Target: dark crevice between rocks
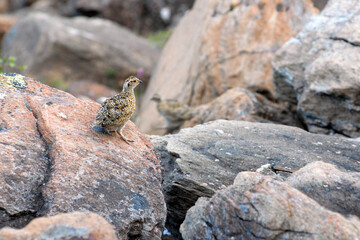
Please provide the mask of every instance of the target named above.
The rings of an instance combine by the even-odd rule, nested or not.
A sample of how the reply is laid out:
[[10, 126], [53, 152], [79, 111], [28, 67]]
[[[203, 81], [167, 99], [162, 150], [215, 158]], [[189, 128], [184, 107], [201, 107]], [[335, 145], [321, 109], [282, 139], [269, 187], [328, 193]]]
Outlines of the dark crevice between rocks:
[[271, 169], [275, 174], [278, 174], [279, 172], [294, 173], [295, 171], [284, 167], [276, 166], [271, 166], [270, 170]]
[[341, 41], [351, 45], [355, 47], [360, 47], [360, 42], [352, 42], [346, 39], [347, 38], [337, 37], [330, 37], [330, 40], [337, 41]]
[[26, 98], [25, 100], [25, 104], [27, 109], [31, 112], [33, 116], [36, 121], [36, 125], [37, 131], [39, 134], [40, 139], [44, 142], [45, 149], [42, 160], [46, 162], [46, 166], [45, 175], [43, 180], [39, 185], [39, 193], [37, 197], [36, 198], [37, 201], [41, 202], [40, 207], [37, 212], [35, 216], [42, 216], [47, 212], [48, 208], [48, 204], [46, 200], [45, 201], [44, 193], [46, 186], [50, 179], [52, 171], [53, 163], [53, 162], [50, 156], [51, 146], [52, 148], [52, 143], [47, 141], [43, 136], [43, 133], [39, 125], [39, 121], [37, 113], [30, 106], [30, 104]]
[[131, 221], [129, 230], [127, 234], [127, 239], [130, 240], [134, 240], [143, 239], [142, 232], [143, 226], [143, 222], [136, 220], [132, 222]]
[[[185, 219], [186, 212], [190, 207], [194, 206], [198, 198], [203, 196], [208, 197], [212, 196], [215, 192], [210, 192], [202, 186], [198, 185], [194, 182], [188, 182], [182, 181], [180, 175], [185, 175], [177, 165], [176, 160], [182, 157], [178, 153], [169, 151], [167, 148], [167, 143], [160, 151], [161, 165], [165, 176], [169, 177], [164, 179], [162, 190], [165, 198], [166, 204], [168, 210], [167, 215], [165, 226], [172, 234], [175, 239], [182, 239], [181, 235], [179, 231], [180, 225]], [[173, 212], [174, 209], [182, 209], [183, 214], [179, 214], [179, 212]], [[191, 188], [187, 187], [191, 184]]]
[[25, 227], [29, 222], [35, 218], [37, 213], [32, 211], [23, 211], [15, 214], [11, 214], [4, 208], [0, 207], [0, 219], [2, 220], [0, 223], [0, 229], [4, 227], [21, 228]]
[[80, 16], [91, 17], [101, 17], [101, 15], [99, 11], [92, 9], [78, 8], [76, 13], [75, 16], [76, 17]]
[[[182, 239], [179, 230], [181, 225], [185, 219], [187, 211], [193, 206], [194, 206], [199, 197], [211, 197], [214, 193], [203, 187], [199, 185], [194, 182], [177, 182], [173, 179], [172, 184], [169, 184], [170, 187], [166, 188], [163, 188], [163, 190], [165, 197], [167, 208], [166, 228], [170, 231], [175, 239]], [[187, 187], [191, 184], [191, 188]]]

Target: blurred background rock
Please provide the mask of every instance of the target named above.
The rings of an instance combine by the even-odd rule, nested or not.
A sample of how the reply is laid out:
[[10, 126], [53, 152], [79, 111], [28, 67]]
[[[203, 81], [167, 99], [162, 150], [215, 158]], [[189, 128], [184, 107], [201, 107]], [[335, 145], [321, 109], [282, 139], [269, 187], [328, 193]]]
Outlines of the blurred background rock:
[[[273, 71], [273, 58], [286, 42], [297, 35], [310, 20], [326, 7], [327, 0], [280, 1], [282, 0], [243, 2], [238, 1], [166, 0], [130, 0], [124, 1], [104, 0], [0, 0], [0, 36], [2, 43], [2, 55], [8, 62], [8, 57], [13, 57], [14, 64], [2, 64], [3, 71], [16, 71], [39, 80], [53, 87], [67, 91], [77, 96], [88, 98], [100, 102], [121, 90], [123, 80], [130, 75], [136, 75], [144, 80], [145, 84], [137, 90], [138, 102], [137, 122], [141, 129], [147, 133], [160, 134], [171, 132], [165, 125], [166, 120], [158, 111], [155, 103], [149, 100], [157, 93], [165, 100], [174, 99], [190, 108], [192, 113], [191, 118], [183, 121], [175, 131], [217, 119], [244, 120], [259, 122], [270, 122], [295, 126], [315, 132], [330, 133], [340, 133], [346, 136], [357, 136], [358, 129], [353, 123], [343, 120], [325, 120], [335, 126], [318, 127], [307, 119], [301, 108], [294, 102], [293, 93], [279, 88], [279, 70]], [[339, 121], [343, 122], [342, 127], [338, 128]], [[17, 66], [27, 66], [21, 69]]]
[[[137, 90], [140, 97], [144, 92], [152, 71], [158, 60], [160, 52], [171, 32], [184, 14], [192, 7], [194, 0], [159, 0], [147, 1], [130, 0], [126, 1], [106, 0], [73, 0], [69, 1], [45, 0], [0, 0], [0, 37], [2, 44], [2, 56], [13, 56], [16, 60], [16, 66], [25, 65], [26, 69], [22, 71], [16, 68], [10, 68], [4, 65], [4, 71], [16, 71], [39, 80], [53, 87], [68, 91], [78, 96], [87, 97], [97, 100], [110, 96], [116, 91], [120, 91], [124, 79], [130, 75], [136, 75], [142, 78], [146, 84]], [[14, 24], [15, 26], [3, 42], [3, 37]], [[99, 86], [94, 95], [94, 86]], [[90, 85], [82, 84], [87, 81]]]
[[[293, 186], [304, 192], [308, 185], [317, 186], [311, 197], [341, 214], [356, 213], [359, 193], [350, 200], [343, 196], [357, 192], [359, 179], [360, 87], [360, 4], [357, 0], [102, 0], [0, 0], [0, 29], [1, 51], [0, 66], [2, 72], [18, 72], [48, 85], [68, 92], [77, 97], [91, 99], [100, 103], [119, 92], [125, 78], [132, 74], [142, 79], [145, 83], [136, 90], [137, 112], [133, 119], [140, 130], [154, 136], [143, 146], [154, 145], [161, 161], [163, 178], [157, 178], [159, 194], [163, 194], [167, 205], [167, 221], [164, 239], [181, 239], [180, 225], [187, 219], [182, 228], [183, 237], [197, 233], [191, 229], [205, 219], [197, 219], [193, 212], [212, 218], [212, 213], [203, 210], [206, 202], [216, 200], [218, 195], [211, 196], [223, 188], [227, 198], [231, 198], [233, 180], [239, 171], [255, 171], [276, 177], [290, 186], [283, 185], [281, 192], [293, 193], [305, 202], [309, 200], [302, 193], [294, 191]], [[310, 209], [317, 209], [318, 216], [334, 216], [316, 204], [300, 205], [295, 209], [305, 209], [306, 217], [296, 218], [284, 211], [284, 221], [296, 221], [295, 227], [307, 224], [310, 233], [320, 218], [314, 218]], [[70, 114], [75, 105], [87, 118], [89, 110], [76, 105], [77, 101], [94, 104], [93, 100], [79, 100], [64, 92], [51, 89], [54, 94], [63, 94], [74, 105], [66, 105]], [[74, 121], [65, 139], [57, 139], [67, 147], [71, 134], [78, 133], [79, 139], [87, 143], [90, 135], [84, 135]], [[327, 173], [344, 176], [328, 185], [335, 194], [330, 198], [318, 182], [336, 179]], [[228, 222], [219, 210], [214, 216], [226, 225], [214, 226], [224, 233]], [[39, 113], [47, 106], [59, 107], [56, 102], [45, 103], [46, 94], [38, 107]], [[51, 118], [49, 134], [63, 131]], [[2, 112], [5, 117], [13, 113], [17, 101], [7, 101], [14, 105]], [[61, 121], [85, 120], [60, 113]], [[281, 210], [270, 208], [263, 211], [275, 217]], [[353, 225], [341, 216], [339, 226]], [[165, 205], [161, 203], [161, 220], [165, 222]], [[164, 226], [150, 228], [160, 236]], [[316, 182], [308, 169], [317, 169]], [[27, 94], [22, 108], [29, 110]], [[106, 154], [93, 162], [100, 163], [109, 151], [105, 150]], [[266, 196], [270, 203], [278, 195]], [[119, 151], [132, 152], [120, 147], [113, 147]], [[256, 185], [256, 179], [243, 177]], [[96, 148], [95, 144], [85, 150], [89, 152]], [[36, 83], [40, 93], [44, 85]], [[202, 224], [206, 232], [212, 226]], [[306, 167], [316, 160], [324, 161]], [[192, 208], [199, 197], [205, 197]], [[137, 228], [131, 229], [131, 234], [136, 234]], [[286, 183], [291, 173], [295, 176]], [[310, 180], [304, 183], [302, 175]], [[231, 206], [225, 212], [234, 212]], [[56, 114], [43, 114], [48, 118]], [[327, 135], [340, 135], [338, 139]], [[40, 127], [34, 123], [31, 129]], [[307, 217], [315, 222], [306, 222]], [[119, 205], [116, 198], [112, 203]], [[142, 183], [132, 184], [143, 187]], [[268, 218], [270, 225], [274, 219]], [[285, 229], [285, 233], [295, 229]], [[142, 158], [138, 163], [145, 164]]]

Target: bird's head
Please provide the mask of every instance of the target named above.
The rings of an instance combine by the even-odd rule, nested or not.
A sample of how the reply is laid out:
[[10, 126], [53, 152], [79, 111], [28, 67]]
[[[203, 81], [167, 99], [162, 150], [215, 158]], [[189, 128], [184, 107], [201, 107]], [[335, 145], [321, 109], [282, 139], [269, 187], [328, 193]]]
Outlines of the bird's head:
[[159, 94], [154, 94], [152, 98], [150, 100], [157, 102], [160, 102], [161, 100], [161, 98]]
[[126, 92], [131, 91], [139, 84], [143, 82], [139, 79], [133, 76], [131, 76], [127, 78], [124, 83], [123, 87], [123, 91]]

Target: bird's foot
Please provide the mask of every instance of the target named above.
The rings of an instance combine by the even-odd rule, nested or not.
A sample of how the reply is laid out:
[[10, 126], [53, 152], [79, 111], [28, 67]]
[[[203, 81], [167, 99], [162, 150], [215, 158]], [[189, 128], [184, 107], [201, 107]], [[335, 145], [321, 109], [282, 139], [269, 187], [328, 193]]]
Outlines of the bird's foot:
[[120, 136], [126, 143], [131, 144], [129, 143], [134, 142], [134, 140], [128, 139], [123, 135], [121, 131], [119, 131], [115, 132], [119, 135], [120, 135]]

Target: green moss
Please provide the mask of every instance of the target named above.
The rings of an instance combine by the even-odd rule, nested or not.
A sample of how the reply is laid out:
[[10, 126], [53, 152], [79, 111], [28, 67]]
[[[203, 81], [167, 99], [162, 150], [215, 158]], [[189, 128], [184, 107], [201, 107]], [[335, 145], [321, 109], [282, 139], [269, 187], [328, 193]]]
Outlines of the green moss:
[[162, 30], [152, 33], [147, 36], [148, 41], [150, 41], [152, 43], [161, 47], [165, 46], [166, 43], [170, 36], [172, 32], [172, 29], [168, 29], [166, 30]]
[[12, 90], [21, 89], [27, 89], [27, 84], [26, 77], [20, 74], [12, 73], [1, 73], [0, 76], [0, 88]]

